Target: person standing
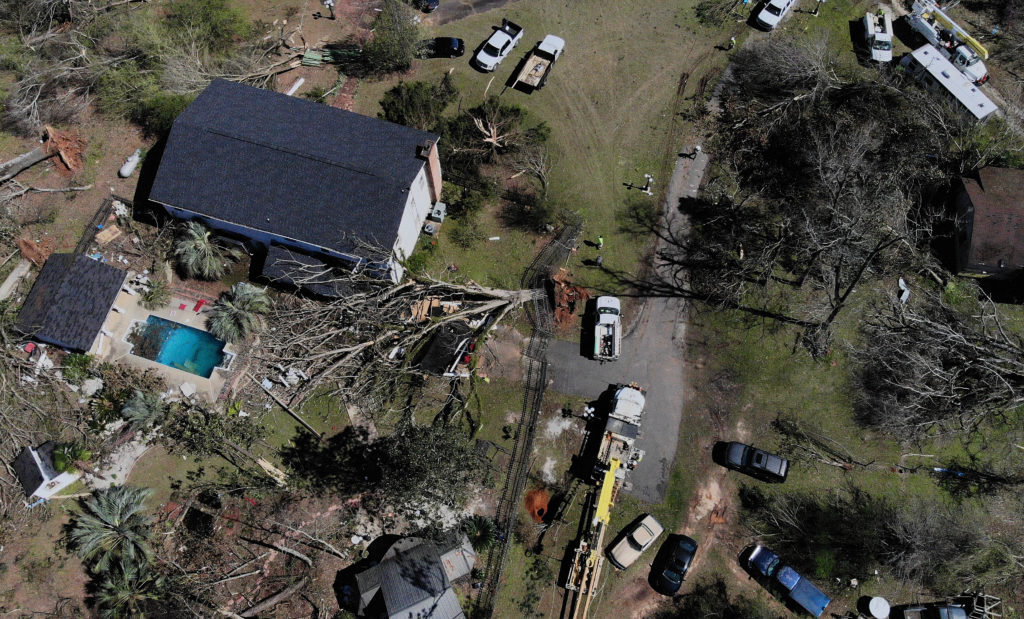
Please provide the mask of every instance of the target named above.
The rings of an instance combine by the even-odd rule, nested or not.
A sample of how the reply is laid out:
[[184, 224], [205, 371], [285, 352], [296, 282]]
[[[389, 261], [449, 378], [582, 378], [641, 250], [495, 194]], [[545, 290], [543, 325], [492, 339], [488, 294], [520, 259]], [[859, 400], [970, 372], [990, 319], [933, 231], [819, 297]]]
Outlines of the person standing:
[[597, 240], [597, 249], [599, 250], [603, 249], [604, 241], [604, 240], [602, 235], [598, 235]]
[[735, 47], [736, 41], [736, 37], [732, 36], [729, 41], [728, 45], [727, 50], [731, 50]]

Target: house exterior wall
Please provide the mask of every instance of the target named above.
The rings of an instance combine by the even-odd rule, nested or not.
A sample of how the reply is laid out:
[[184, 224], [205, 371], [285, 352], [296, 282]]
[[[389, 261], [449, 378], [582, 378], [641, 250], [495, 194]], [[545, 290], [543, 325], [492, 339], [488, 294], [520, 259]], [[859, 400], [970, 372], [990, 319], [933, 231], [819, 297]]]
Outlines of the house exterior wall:
[[413, 253], [421, 230], [432, 207], [431, 189], [427, 176], [426, 165], [417, 175], [412, 183], [400, 223], [396, 242], [392, 249], [394, 257], [392, 261], [391, 272], [392, 281], [398, 282], [404, 274], [404, 269], [398, 262], [407, 258]]
[[958, 272], [964, 272], [981, 271], [968, 264], [973, 230], [974, 206], [962, 181], [958, 178], [954, 181], [953, 190], [953, 207], [956, 214], [956, 233], [954, 237], [955, 256], [956, 268]]
[[272, 243], [296, 249], [302, 252], [314, 255], [321, 254], [341, 261], [355, 264], [361, 262], [360, 258], [315, 245], [239, 225], [202, 215], [194, 212], [165, 205], [162, 205], [170, 216], [183, 221], [198, 220], [217, 232], [236, 238], [248, 240], [265, 252]]

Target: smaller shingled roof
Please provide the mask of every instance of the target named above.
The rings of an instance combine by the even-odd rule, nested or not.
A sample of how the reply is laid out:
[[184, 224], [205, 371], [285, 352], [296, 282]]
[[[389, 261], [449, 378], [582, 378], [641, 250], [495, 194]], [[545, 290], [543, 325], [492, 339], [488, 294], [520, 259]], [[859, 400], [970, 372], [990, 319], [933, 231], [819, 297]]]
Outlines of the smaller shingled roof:
[[1024, 268], [1024, 195], [1020, 192], [1024, 186], [1024, 170], [988, 167], [978, 171], [979, 182], [969, 177], [961, 179], [974, 207], [973, 226], [968, 264], [989, 266], [997, 268], [1001, 259], [1005, 268], [1013, 269]]
[[44, 482], [45, 480], [32, 454], [30, 447], [25, 447], [12, 464], [15, 473], [24, 490], [25, 494], [30, 497]]
[[18, 315], [16, 326], [23, 333], [41, 341], [75, 351], [86, 351], [90, 349], [108, 314], [126, 278], [126, 272], [79, 254], [52, 254], [41, 270]]

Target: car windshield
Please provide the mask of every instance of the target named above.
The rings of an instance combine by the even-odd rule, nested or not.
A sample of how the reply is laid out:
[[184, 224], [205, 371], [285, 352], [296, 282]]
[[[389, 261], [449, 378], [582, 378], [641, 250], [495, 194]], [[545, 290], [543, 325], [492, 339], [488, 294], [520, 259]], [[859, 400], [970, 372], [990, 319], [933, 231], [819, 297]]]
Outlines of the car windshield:
[[779, 16], [782, 12], [782, 8], [772, 4], [766, 5], [766, 11], [773, 15]]
[[487, 42], [483, 48], [483, 52], [488, 55], [493, 56], [497, 56], [500, 50], [493, 45]]
[[892, 44], [888, 41], [875, 41], [873, 47], [876, 50], [887, 51], [892, 49]]
[[666, 570], [664, 573], [664, 577], [671, 582], [676, 583], [680, 583], [682, 580], [681, 576], [677, 572], [670, 570]]

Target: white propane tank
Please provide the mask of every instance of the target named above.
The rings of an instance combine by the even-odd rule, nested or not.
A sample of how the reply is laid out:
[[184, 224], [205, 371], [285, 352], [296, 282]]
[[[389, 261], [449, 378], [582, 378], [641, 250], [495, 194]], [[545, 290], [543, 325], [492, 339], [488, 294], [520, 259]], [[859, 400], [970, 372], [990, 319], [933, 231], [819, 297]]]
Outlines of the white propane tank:
[[869, 610], [873, 618], [878, 619], [887, 619], [890, 615], [890, 604], [884, 598], [878, 597], [873, 597], [869, 603]]
[[136, 149], [131, 156], [128, 157], [118, 172], [118, 177], [125, 178], [130, 177], [141, 160], [141, 149]]

